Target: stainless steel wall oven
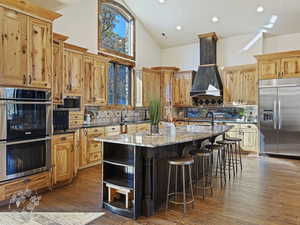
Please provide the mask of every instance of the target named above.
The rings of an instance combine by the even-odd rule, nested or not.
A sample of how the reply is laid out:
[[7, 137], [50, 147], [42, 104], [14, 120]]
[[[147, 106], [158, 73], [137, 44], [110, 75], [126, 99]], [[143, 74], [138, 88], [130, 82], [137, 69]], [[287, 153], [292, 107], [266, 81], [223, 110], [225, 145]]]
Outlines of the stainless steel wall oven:
[[47, 91], [29, 90], [10, 88], [0, 88], [0, 182], [48, 170], [51, 163], [51, 143], [52, 121], [52, 116], [51, 93]]

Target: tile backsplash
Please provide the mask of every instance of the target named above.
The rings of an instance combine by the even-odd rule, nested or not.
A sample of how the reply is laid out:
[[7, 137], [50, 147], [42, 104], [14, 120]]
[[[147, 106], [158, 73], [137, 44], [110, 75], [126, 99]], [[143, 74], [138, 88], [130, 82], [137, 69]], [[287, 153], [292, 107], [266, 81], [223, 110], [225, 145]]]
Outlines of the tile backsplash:
[[91, 123], [96, 123], [111, 122], [115, 123], [116, 122], [121, 122], [121, 115], [127, 122], [136, 121], [146, 120], [149, 118], [148, 115], [148, 110], [146, 109], [126, 110], [104, 110], [99, 107], [86, 107], [85, 111], [85, 115], [89, 114], [91, 118]]

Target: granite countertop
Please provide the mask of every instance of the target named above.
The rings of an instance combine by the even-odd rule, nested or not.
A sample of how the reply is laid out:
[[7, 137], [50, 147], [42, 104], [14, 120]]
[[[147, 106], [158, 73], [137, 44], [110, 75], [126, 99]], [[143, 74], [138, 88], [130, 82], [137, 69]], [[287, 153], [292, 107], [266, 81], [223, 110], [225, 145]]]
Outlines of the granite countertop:
[[[233, 120], [227, 119], [215, 119], [214, 122], [230, 123], [247, 124], [256, 124], [259, 122], [255, 120], [248, 121], [236, 119], [231, 119]], [[196, 122], [211, 122], [211, 120], [210, 119], [202, 118], [186, 118], [188, 119], [177, 120], [179, 121]]]
[[[83, 124], [81, 128], [88, 128], [97, 127], [112, 126], [116, 126], [121, 124], [121, 122], [102, 122], [100, 123], [95, 123], [87, 124]], [[143, 120], [141, 121], [128, 121], [123, 123], [128, 125], [132, 124], [135, 124], [150, 123], [150, 120]]]
[[113, 143], [138, 146], [154, 148], [156, 147], [169, 145], [182, 143], [208, 139], [212, 137], [218, 136], [223, 134], [232, 128], [234, 126], [227, 126], [224, 125], [220, 126], [213, 126], [215, 127], [207, 126], [202, 126], [200, 131], [196, 132], [192, 132], [188, 131], [186, 127], [178, 128], [176, 131], [176, 135], [173, 136], [167, 135], [163, 129], [162, 134], [156, 136], [152, 136], [147, 133], [124, 134], [112, 136], [103, 137], [99, 137], [94, 139], [95, 141]]

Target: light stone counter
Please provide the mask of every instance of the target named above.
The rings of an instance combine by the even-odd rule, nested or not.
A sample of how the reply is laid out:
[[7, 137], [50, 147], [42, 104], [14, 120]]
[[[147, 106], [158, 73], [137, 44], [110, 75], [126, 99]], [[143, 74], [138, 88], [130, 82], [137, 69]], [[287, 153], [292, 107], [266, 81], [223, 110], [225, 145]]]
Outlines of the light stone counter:
[[187, 127], [183, 127], [176, 130], [176, 135], [172, 136], [168, 135], [163, 129], [160, 135], [151, 136], [147, 133], [124, 134], [112, 136], [107, 136], [103, 137], [95, 138], [95, 141], [120, 144], [130, 145], [153, 148], [163, 146], [183, 143], [201, 140], [209, 139], [213, 137], [219, 136], [230, 130], [233, 126], [222, 126], [213, 126], [215, 127], [207, 126], [201, 126], [202, 129], [197, 132], [191, 132], [187, 131]]

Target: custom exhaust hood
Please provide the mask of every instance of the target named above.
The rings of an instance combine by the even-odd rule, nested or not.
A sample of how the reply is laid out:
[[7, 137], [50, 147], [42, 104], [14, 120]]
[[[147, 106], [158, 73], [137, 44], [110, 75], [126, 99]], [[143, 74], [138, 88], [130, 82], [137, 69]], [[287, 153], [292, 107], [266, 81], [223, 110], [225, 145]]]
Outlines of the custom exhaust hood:
[[200, 43], [200, 65], [198, 71], [193, 80], [192, 87], [190, 94], [191, 97], [205, 97], [203, 96], [212, 97], [221, 97], [223, 94], [223, 87], [221, 78], [216, 63], [217, 48], [216, 47], [217, 42], [218, 38], [214, 32], [212, 33], [208, 33], [199, 35]]

